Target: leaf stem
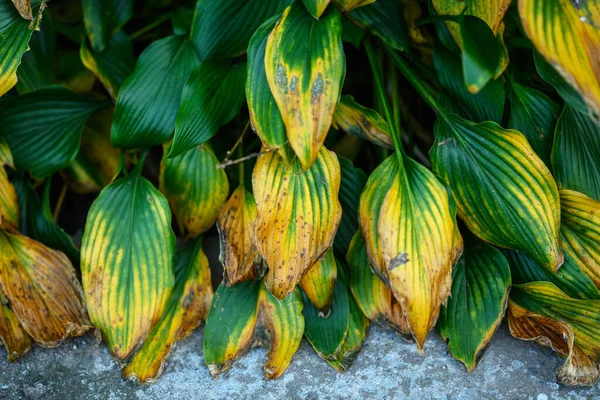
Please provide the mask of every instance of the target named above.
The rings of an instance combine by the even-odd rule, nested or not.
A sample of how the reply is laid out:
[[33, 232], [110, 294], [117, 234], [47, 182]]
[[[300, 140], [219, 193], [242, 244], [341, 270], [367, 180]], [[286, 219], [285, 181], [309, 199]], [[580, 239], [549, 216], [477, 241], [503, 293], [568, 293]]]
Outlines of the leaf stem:
[[[58, 217], [60, 213], [61, 209], [67, 193], [68, 185], [66, 182], [64, 182], [56, 204], [52, 216], [55, 223], [58, 221]], [[49, 199], [44, 198], [44, 203], [49, 205]], [[49, 184], [48, 186], [48, 193], [49, 191]]]

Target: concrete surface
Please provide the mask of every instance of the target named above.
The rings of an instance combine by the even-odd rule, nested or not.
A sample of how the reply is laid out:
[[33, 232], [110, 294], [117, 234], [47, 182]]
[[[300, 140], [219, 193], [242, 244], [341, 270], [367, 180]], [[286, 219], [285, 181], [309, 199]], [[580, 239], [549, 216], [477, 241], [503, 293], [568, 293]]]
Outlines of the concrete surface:
[[266, 381], [261, 372], [266, 353], [261, 349], [254, 349], [236, 363], [230, 371], [214, 379], [210, 377], [202, 356], [202, 328], [180, 343], [171, 356], [161, 378], [152, 385], [142, 386], [121, 379], [119, 370], [104, 345], [97, 346], [93, 335], [68, 341], [56, 349], [33, 348], [21, 361], [11, 365], [6, 361], [2, 350], [0, 365], [0, 399], [120, 399], [124, 398], [145, 399], [212, 399], [233, 398], [338, 399], [530, 399], [537, 400], [560, 399], [600, 399], [600, 387], [574, 388], [557, 385], [554, 372], [562, 364], [562, 359], [548, 349], [512, 338], [504, 326], [500, 329], [476, 370], [469, 375], [463, 366], [451, 358], [438, 334], [431, 334], [425, 346], [425, 356], [418, 355], [414, 345], [407, 344], [390, 331], [372, 325], [362, 350], [350, 370], [342, 374], [335, 371], [316, 355], [308, 343], [304, 341], [286, 373], [278, 381]]

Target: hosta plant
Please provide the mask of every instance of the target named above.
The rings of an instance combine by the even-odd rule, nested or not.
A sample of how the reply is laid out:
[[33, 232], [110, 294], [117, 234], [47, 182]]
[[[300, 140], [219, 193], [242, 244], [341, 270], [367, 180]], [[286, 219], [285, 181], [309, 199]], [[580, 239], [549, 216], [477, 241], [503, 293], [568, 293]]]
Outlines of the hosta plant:
[[450, 354], [472, 371], [504, 319], [514, 337], [549, 346], [565, 358], [557, 379], [568, 385], [593, 384], [600, 376], [600, 6], [595, 0], [500, 0], [190, 0], [186, 1], [0, 0], [0, 338], [12, 362], [33, 345], [52, 346], [94, 328], [122, 368], [123, 377], [147, 383], [158, 379], [175, 344], [205, 322], [202, 354], [211, 375], [222, 373], [254, 345], [266, 347], [265, 378], [276, 378], [284, 374], [304, 336], [326, 363], [343, 372], [352, 366], [372, 322], [386, 326], [426, 355], [429, 332], [435, 329], [448, 345]]

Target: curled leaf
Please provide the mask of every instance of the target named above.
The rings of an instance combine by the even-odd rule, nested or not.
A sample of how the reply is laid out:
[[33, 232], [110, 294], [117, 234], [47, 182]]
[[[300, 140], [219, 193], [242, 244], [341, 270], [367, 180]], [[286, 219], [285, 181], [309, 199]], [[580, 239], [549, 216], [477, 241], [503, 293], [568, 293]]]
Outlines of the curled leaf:
[[368, 140], [380, 146], [386, 147], [391, 149], [393, 146], [391, 135], [388, 124], [379, 113], [374, 110], [366, 108], [355, 102], [354, 98], [349, 95], [343, 95], [335, 110], [332, 123], [334, 128], [343, 130], [349, 134]]
[[314, 263], [302, 278], [300, 282], [300, 286], [306, 296], [316, 308], [323, 312], [327, 312], [333, 300], [334, 289], [337, 278], [337, 269], [336, 262], [332, 248], [330, 248], [321, 259]]

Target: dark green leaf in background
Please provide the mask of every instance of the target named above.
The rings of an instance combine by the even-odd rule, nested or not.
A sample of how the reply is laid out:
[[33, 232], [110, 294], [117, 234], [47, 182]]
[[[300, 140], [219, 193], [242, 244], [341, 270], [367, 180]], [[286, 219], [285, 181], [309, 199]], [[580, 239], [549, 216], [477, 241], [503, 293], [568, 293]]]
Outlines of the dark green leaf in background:
[[354, 9], [349, 13], [351, 17], [362, 26], [381, 39], [391, 47], [398, 50], [408, 50], [410, 47], [410, 42], [400, 2], [396, 0], [378, 0], [373, 3]]
[[462, 60], [464, 75], [464, 82], [470, 93], [478, 93], [495, 76], [500, 63], [500, 55], [501, 47], [489, 25], [485, 21], [473, 16], [468, 15], [461, 17], [460, 29], [463, 45]]
[[110, 41], [112, 37], [132, 16], [134, 7], [134, 0], [82, 0], [83, 18], [88, 35], [93, 48], [97, 52], [101, 52]]

